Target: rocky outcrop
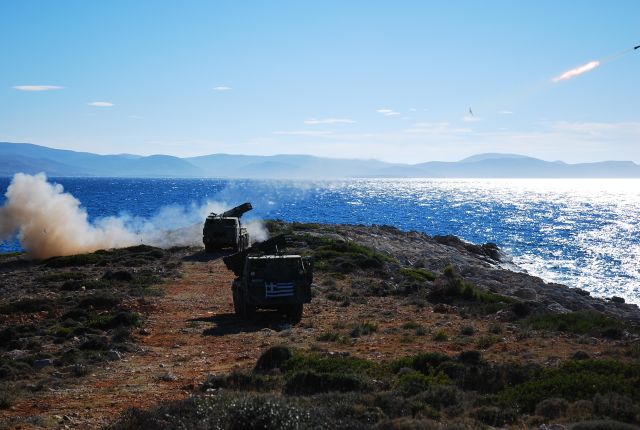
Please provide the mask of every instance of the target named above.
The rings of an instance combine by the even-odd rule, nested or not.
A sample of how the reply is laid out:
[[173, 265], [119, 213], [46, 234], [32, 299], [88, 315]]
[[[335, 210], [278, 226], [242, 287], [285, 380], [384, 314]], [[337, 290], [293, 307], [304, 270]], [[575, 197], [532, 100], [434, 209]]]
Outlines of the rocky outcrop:
[[637, 305], [625, 303], [623, 300], [592, 297], [587, 291], [555, 283], [547, 283], [540, 278], [526, 273], [511, 263], [495, 244], [474, 245], [450, 235], [433, 237], [414, 231], [406, 232], [390, 226], [369, 226], [335, 225], [333, 229], [333, 236], [348, 240], [353, 240], [399, 260], [401, 264], [429, 270], [435, 272], [441, 272], [449, 265], [454, 266], [464, 279], [485, 290], [516, 298], [525, 302], [536, 302], [538, 306], [542, 305], [547, 311], [559, 313], [582, 310], [595, 310], [631, 322], [640, 323], [640, 310]]

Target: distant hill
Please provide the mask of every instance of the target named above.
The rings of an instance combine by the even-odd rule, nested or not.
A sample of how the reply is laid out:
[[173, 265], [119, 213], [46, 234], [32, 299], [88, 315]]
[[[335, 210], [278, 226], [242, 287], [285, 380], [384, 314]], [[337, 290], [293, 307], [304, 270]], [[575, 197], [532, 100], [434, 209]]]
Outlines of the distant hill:
[[290, 179], [375, 177], [480, 178], [640, 178], [640, 166], [630, 161], [608, 161], [592, 163], [569, 164], [559, 161], [550, 162], [522, 155], [490, 153], [475, 155], [456, 162], [433, 161], [415, 164], [398, 164], [369, 159], [343, 159], [318, 157], [307, 155], [280, 155], [266, 156], [215, 154], [196, 157], [182, 158], [165, 155], [142, 156], [130, 154], [103, 155], [50, 148], [33, 144], [0, 142], [0, 176], [11, 176], [17, 172], [32, 173], [45, 172], [50, 176], [154, 177], [193, 177]]

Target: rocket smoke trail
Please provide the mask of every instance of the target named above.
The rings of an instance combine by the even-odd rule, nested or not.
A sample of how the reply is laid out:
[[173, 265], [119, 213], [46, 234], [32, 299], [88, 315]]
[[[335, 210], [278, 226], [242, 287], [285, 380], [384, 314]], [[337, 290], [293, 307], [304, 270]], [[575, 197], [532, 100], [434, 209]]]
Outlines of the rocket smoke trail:
[[558, 82], [570, 79], [590, 71], [600, 66], [601, 62], [599, 61], [590, 61], [590, 62], [572, 69], [566, 71], [560, 75], [553, 78], [552, 81], [554, 82]]
[[595, 60], [566, 71], [556, 77], [552, 78], [552, 82], [556, 83], [562, 81], [568, 80], [593, 70], [600, 66], [600, 65], [614, 60], [636, 49], [640, 48], [640, 45], [633, 48], [628, 49], [606, 57], [600, 60]]

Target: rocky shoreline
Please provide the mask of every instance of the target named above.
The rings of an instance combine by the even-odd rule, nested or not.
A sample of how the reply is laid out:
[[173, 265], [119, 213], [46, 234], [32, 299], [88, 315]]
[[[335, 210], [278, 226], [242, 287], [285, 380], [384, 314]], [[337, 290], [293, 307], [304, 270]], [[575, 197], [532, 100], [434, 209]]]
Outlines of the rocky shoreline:
[[402, 264], [437, 272], [442, 272], [446, 266], [453, 265], [466, 280], [485, 290], [514, 298], [530, 304], [534, 308], [542, 307], [549, 312], [558, 313], [566, 313], [571, 311], [590, 310], [601, 312], [616, 318], [635, 323], [640, 323], [640, 308], [635, 304], [624, 303], [624, 299], [616, 297], [608, 298], [592, 297], [588, 291], [556, 283], [548, 283], [538, 277], [526, 273], [510, 262], [496, 245], [491, 243], [480, 245], [470, 244], [455, 236], [431, 236], [414, 231], [406, 232], [391, 226], [337, 225], [319, 227], [330, 230], [329, 236], [339, 240], [351, 240], [372, 248], [400, 260]]

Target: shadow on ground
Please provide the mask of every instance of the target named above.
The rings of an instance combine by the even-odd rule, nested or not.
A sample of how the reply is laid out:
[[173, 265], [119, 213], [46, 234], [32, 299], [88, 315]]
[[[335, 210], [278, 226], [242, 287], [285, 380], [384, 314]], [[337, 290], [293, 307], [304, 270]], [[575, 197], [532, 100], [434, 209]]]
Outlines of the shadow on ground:
[[205, 262], [217, 260], [229, 254], [228, 252], [224, 252], [206, 253], [203, 249], [190, 255], [183, 257], [183, 260], [186, 261]]
[[280, 331], [288, 329], [292, 327], [281, 314], [275, 311], [259, 311], [251, 321], [244, 320], [232, 313], [227, 313], [219, 314], [209, 317], [204, 317], [191, 319], [188, 321], [210, 322], [216, 325], [203, 331], [203, 336], [222, 336], [232, 334], [257, 332], [261, 330], [268, 329], [276, 331]]

